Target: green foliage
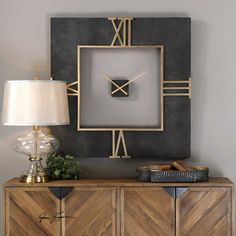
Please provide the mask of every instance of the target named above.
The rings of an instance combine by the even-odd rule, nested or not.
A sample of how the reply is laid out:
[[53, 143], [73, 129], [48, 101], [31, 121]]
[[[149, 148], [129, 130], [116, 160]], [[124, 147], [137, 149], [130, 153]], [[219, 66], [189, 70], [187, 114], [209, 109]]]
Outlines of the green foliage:
[[45, 171], [50, 180], [57, 180], [62, 179], [60, 180], [71, 179], [79, 179], [81, 171], [80, 170], [79, 162], [72, 156], [68, 155], [64, 156], [58, 155], [54, 154], [49, 155], [46, 162], [47, 167], [46, 165]]

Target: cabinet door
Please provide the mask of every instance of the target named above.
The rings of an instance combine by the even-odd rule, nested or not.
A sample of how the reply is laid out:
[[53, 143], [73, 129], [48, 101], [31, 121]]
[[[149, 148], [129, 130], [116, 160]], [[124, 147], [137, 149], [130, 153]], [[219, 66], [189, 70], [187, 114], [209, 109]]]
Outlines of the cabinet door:
[[110, 187], [92, 187], [88, 188], [78, 187], [72, 190], [62, 201], [62, 212], [64, 212], [66, 217], [62, 221], [62, 235], [65, 236], [105, 236], [115, 236], [116, 234], [116, 188]]
[[60, 213], [60, 201], [46, 188], [40, 188], [36, 187], [24, 188], [18, 187], [20, 188], [6, 188], [6, 206], [5, 217], [6, 230], [5, 235], [10, 236], [53, 236], [60, 235], [60, 223], [55, 218], [55, 214]]
[[190, 187], [176, 200], [177, 224], [177, 236], [230, 236], [231, 234], [231, 189], [227, 187]]
[[121, 236], [175, 236], [175, 199], [161, 187], [125, 187], [121, 189]]

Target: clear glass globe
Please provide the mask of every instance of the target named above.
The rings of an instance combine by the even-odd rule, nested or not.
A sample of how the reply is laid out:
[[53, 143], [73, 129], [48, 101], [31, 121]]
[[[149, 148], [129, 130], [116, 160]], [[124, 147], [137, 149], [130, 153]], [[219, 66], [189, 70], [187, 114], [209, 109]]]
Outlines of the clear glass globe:
[[59, 145], [58, 141], [54, 136], [50, 135], [45, 135], [40, 129], [38, 130], [32, 130], [27, 136], [23, 137], [18, 137], [12, 144], [14, 151], [21, 154], [27, 155], [33, 158], [42, 157], [52, 153], [56, 151]]
[[28, 183], [38, 183], [47, 182], [47, 177], [42, 166], [41, 161], [44, 157], [51, 153], [55, 152], [59, 145], [58, 141], [54, 136], [50, 135], [45, 135], [38, 127], [34, 127], [32, 131], [27, 135], [24, 137], [18, 137], [12, 144], [14, 151], [21, 154], [28, 155], [30, 161], [28, 167], [24, 172], [21, 178], [21, 182]]

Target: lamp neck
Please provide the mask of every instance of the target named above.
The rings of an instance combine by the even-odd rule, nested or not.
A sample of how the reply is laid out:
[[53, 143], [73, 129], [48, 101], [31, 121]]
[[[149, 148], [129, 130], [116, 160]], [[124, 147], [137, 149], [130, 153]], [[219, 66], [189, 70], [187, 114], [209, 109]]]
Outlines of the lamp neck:
[[40, 129], [39, 126], [33, 126], [32, 129], [34, 131], [38, 131]]
[[29, 158], [29, 160], [34, 162], [35, 161], [41, 161], [42, 159], [42, 157], [38, 156], [31, 155]]

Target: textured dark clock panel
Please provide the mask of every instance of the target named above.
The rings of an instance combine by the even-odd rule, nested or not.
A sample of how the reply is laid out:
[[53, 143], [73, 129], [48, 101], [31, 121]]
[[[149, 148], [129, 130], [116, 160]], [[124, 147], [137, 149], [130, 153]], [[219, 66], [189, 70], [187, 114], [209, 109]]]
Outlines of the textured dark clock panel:
[[[164, 97], [164, 132], [124, 132], [128, 153], [132, 158], [179, 159], [189, 158], [190, 154], [190, 99], [186, 96], [174, 97]], [[114, 29], [110, 21], [106, 18], [51, 18], [51, 74], [54, 79], [59, 80], [66, 80], [68, 84], [77, 80], [77, 45], [110, 45], [114, 36]], [[167, 81], [187, 80], [190, 76], [191, 21], [190, 18], [134, 18], [132, 22], [132, 45], [164, 45], [164, 80]], [[80, 157], [107, 157], [111, 155], [112, 145], [112, 137], [111, 132], [95, 132], [91, 131], [87, 132], [77, 132], [77, 97], [71, 96], [69, 101], [71, 124], [68, 126], [54, 127], [53, 132], [59, 138], [61, 145], [59, 151], [71, 154]]]

